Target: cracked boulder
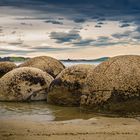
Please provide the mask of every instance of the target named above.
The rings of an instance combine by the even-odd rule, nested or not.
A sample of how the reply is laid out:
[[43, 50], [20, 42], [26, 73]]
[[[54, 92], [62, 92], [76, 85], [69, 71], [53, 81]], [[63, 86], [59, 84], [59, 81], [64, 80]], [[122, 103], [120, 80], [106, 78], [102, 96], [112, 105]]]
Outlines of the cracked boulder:
[[86, 89], [89, 89], [85, 93], [85, 95], [82, 95], [81, 100], [81, 106], [83, 109], [97, 111], [106, 111], [123, 113], [130, 112], [140, 112], [140, 56], [132, 55], [128, 55], [124, 56], [119, 56], [111, 58], [97, 66], [92, 73], [89, 74], [86, 83]]
[[49, 103], [57, 105], [68, 106], [79, 106], [80, 104], [80, 98], [84, 91], [85, 81], [86, 79], [88, 74], [92, 71], [93, 71], [94, 67], [95, 66], [91, 65], [79, 64], [80, 65], [75, 65], [67, 68], [60, 73], [51, 84], [47, 99]]
[[46, 100], [46, 96], [48, 91], [49, 86], [53, 79], [53, 77], [39, 69], [35, 68], [32, 68], [25, 67], [21, 68], [18, 68], [11, 71], [4, 75], [0, 80], [0, 101], [31, 101]]
[[9, 62], [8, 61], [4, 62], [0, 62], [0, 77], [1, 77], [7, 73], [8, 72], [16, 68], [17, 67], [16, 64], [12, 63], [14, 62]]
[[38, 56], [40, 57], [35, 57], [30, 59], [19, 65], [19, 67], [33, 67], [38, 68], [48, 73], [55, 78], [65, 67], [60, 61], [51, 57], [47, 56]]

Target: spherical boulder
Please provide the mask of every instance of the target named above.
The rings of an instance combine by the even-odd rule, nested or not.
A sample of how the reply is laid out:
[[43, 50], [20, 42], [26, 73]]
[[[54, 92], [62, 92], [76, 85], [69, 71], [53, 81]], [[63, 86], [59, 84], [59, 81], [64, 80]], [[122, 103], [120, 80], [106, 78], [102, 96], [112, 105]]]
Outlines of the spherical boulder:
[[35, 68], [24, 67], [22, 68], [18, 68], [11, 71], [4, 75], [0, 80], [0, 101], [21, 101], [46, 100], [46, 98], [49, 86], [53, 79], [53, 77], [39, 69]]
[[87, 78], [86, 84], [88, 91], [86, 94], [81, 97], [81, 108], [97, 111], [106, 111], [123, 113], [124, 112], [140, 112], [140, 56], [134, 55], [125, 55], [123, 56], [118, 56], [111, 58], [97, 66], [92, 73], [89, 74]]
[[19, 65], [19, 67], [33, 67], [38, 68], [48, 73], [55, 78], [65, 67], [61, 62], [51, 57], [47, 56], [38, 56], [40, 57], [35, 57], [30, 59]]
[[3, 75], [17, 67], [16, 64], [15, 64], [12, 62], [4, 61], [6, 62], [0, 62], [0, 77], [4, 76]]
[[84, 87], [85, 81], [87, 77], [87, 76], [94, 68], [94, 66], [92, 65], [78, 64], [80, 65], [75, 65], [67, 68], [60, 73], [51, 84], [49, 92], [47, 97], [48, 103], [55, 104], [55, 105], [70, 106], [79, 106], [80, 102], [80, 98], [82, 94], [84, 91]]

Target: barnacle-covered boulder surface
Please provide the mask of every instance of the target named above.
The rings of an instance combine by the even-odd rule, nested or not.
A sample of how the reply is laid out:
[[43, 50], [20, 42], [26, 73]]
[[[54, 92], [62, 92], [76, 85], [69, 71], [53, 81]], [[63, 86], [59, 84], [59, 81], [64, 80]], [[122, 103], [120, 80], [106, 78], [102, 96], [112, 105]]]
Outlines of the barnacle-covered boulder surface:
[[111, 58], [97, 66], [92, 73], [89, 74], [86, 83], [88, 91], [87, 94], [83, 95], [81, 98], [81, 107], [85, 109], [93, 110], [98, 111], [107, 111], [124, 113], [129, 112], [140, 112], [140, 56], [134, 55], [127, 55], [125, 56], [119, 56]]
[[53, 77], [39, 69], [35, 68], [24, 67], [22, 68], [18, 68], [11, 71], [4, 75], [0, 80], [0, 101], [23, 101], [40, 100], [46, 100], [46, 96], [49, 86], [53, 79]]
[[8, 72], [14, 69], [15, 67], [16, 69], [16, 64], [15, 64], [12, 62], [4, 61], [6, 62], [0, 62], [0, 77], [1, 77]]
[[94, 66], [93, 65], [79, 64], [80, 65], [75, 65], [67, 68], [60, 73], [51, 84], [47, 99], [49, 103], [57, 105], [68, 106], [79, 106], [80, 104], [80, 98], [82, 94], [84, 91], [84, 87], [85, 81], [87, 77], [87, 76], [94, 68]]
[[45, 71], [51, 75], [51, 76], [56, 77], [65, 67], [60, 61], [54, 58], [47, 56], [38, 56], [40, 57], [35, 57], [30, 59], [19, 65], [19, 67], [33, 67], [41, 69], [41, 70]]

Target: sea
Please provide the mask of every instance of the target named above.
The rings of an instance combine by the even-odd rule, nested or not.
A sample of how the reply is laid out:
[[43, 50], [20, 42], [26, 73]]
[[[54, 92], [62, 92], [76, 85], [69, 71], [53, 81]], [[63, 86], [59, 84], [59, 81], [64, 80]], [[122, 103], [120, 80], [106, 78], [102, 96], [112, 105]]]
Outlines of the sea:
[[[98, 115], [94, 113], [87, 113], [80, 110], [80, 108], [76, 107], [63, 107], [52, 105], [48, 105], [47, 102], [32, 102], [28, 103], [10, 102], [0, 102], [0, 118], [1, 120], [10, 119], [21, 120], [21, 119], [26, 121], [27, 120], [37, 121], [41, 122], [39, 121], [61, 121], [77, 119], [88, 119]], [[82, 61], [74, 61], [70, 62], [68, 61], [66, 62], [62, 61], [62, 62], [66, 67], [78, 64], [88, 64], [97, 65], [101, 63], [102, 62]], [[22, 63], [20, 62], [15, 63], [18, 65]]]
[[[98, 65], [104, 61], [87, 61], [89, 60], [85, 61], [86, 60], [82, 61], [62, 61], [64, 60], [61, 61], [66, 67], [79, 64], [89, 64], [97, 66]], [[16, 62], [17, 66], [18, 65], [24, 62]]]

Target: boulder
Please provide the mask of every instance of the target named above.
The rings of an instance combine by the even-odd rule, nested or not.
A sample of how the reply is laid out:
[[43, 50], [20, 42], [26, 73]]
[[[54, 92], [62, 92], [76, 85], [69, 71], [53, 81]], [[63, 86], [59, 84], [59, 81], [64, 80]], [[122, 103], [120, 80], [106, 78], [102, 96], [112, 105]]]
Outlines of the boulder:
[[8, 72], [16, 68], [17, 67], [16, 64], [15, 64], [12, 62], [4, 61], [6, 62], [0, 62], [0, 77], [2, 77], [4, 75]]
[[49, 86], [53, 79], [52, 76], [51, 76], [45, 72], [42, 71], [42, 70], [35, 68], [24, 67], [22, 68], [18, 68], [11, 71], [4, 75], [0, 80], [0, 101], [31, 101], [36, 100], [34, 101], [42, 100], [46, 100], [46, 98]]
[[35, 57], [30, 59], [19, 65], [19, 67], [33, 67], [38, 68], [48, 73], [55, 78], [65, 67], [61, 62], [51, 57], [47, 56], [38, 56], [40, 57]]
[[121, 113], [132, 112], [140, 112], [140, 56], [134, 55], [125, 55], [123, 56], [119, 56], [111, 58], [97, 66], [88, 76], [85, 85], [86, 83], [86, 89], [88, 89], [84, 96], [82, 94], [80, 105], [81, 103], [81, 108], [88, 110], [98, 111], [117, 112]]
[[84, 87], [85, 81], [87, 77], [87, 76], [94, 68], [94, 66], [92, 65], [78, 64], [80, 65], [75, 65], [67, 68], [62, 71], [55, 79], [51, 84], [47, 99], [48, 101], [48, 103], [57, 105], [68, 106], [79, 106], [80, 104], [80, 98], [84, 91]]

